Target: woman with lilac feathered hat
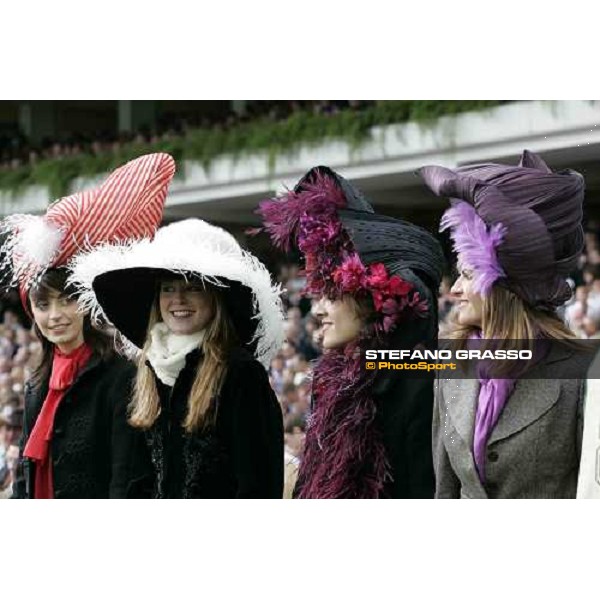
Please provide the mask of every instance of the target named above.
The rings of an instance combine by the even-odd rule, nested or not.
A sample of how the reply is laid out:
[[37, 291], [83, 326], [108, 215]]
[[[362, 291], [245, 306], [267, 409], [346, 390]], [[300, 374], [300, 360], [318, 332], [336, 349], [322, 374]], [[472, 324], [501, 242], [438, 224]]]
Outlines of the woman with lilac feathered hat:
[[431, 439], [433, 384], [432, 380], [401, 377], [389, 377], [361, 368], [362, 350], [370, 348], [412, 348], [422, 343], [435, 342], [437, 335], [437, 292], [443, 268], [443, 255], [437, 240], [426, 231], [409, 223], [374, 214], [372, 207], [356, 188], [327, 167], [317, 167], [310, 170], [289, 194], [261, 203], [259, 211], [274, 244], [285, 251], [297, 247], [304, 256], [308, 293], [318, 299], [317, 314], [322, 321], [324, 353], [314, 369], [312, 391], [313, 403], [295, 493], [296, 498], [433, 498], [434, 488]]
[[451, 198], [452, 206], [442, 217], [441, 230], [449, 229], [458, 257], [459, 277], [451, 290], [458, 301], [451, 335], [462, 348], [472, 343], [493, 344], [495, 349], [528, 348], [534, 353], [533, 367], [541, 378], [525, 377], [525, 371], [505, 371], [501, 377], [483, 368], [471, 379], [441, 379], [437, 381], [433, 432], [437, 498], [575, 498], [580, 460], [585, 369], [573, 334], [557, 315], [557, 310], [572, 294], [566, 277], [575, 269], [583, 247], [582, 206], [584, 195], [584, 177], [571, 170], [553, 172], [538, 155], [525, 151], [518, 166], [491, 164], [472, 165], [452, 170], [437, 166], [423, 167], [420, 174], [433, 193]]

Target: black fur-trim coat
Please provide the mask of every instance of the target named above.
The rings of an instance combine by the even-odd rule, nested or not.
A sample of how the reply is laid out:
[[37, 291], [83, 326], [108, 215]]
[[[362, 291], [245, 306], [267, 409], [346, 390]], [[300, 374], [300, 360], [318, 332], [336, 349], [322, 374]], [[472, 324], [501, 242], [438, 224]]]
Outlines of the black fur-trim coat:
[[161, 404], [161, 414], [146, 434], [156, 475], [155, 496], [159, 498], [281, 498], [283, 493], [283, 425], [281, 408], [270, 385], [264, 368], [246, 350], [236, 349], [231, 354], [224, 382], [217, 398], [213, 400], [212, 410], [216, 410], [215, 425], [189, 435], [182, 426], [188, 409], [188, 399], [202, 356], [199, 349], [187, 354], [186, 362], [173, 387], [166, 386], [155, 376]]
[[[131, 427], [127, 422], [126, 413], [135, 374], [135, 366], [121, 357], [115, 356], [103, 361], [94, 353], [63, 397], [56, 414], [51, 444], [54, 498], [132, 498], [149, 497], [154, 482], [149, 455], [142, 432]], [[25, 406], [23, 432], [13, 498], [34, 498], [35, 462], [23, 457], [23, 451], [48, 391], [48, 380], [36, 389], [28, 383], [25, 390]]]

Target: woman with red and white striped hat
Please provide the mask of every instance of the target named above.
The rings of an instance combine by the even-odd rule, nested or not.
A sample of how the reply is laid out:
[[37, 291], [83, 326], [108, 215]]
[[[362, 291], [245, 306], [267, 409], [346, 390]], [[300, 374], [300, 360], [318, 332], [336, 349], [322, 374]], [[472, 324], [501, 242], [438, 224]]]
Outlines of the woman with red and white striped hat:
[[127, 407], [135, 373], [134, 365], [114, 352], [114, 339], [93, 326], [90, 315], [81, 310], [75, 290], [68, 282], [70, 271], [68, 264], [80, 250], [108, 242], [116, 243], [153, 236], [161, 219], [168, 186], [175, 172], [174, 160], [168, 154], [152, 154], [138, 158], [117, 169], [98, 187], [63, 198], [51, 205], [44, 216], [13, 215], [3, 220], [2, 229], [7, 236], [3, 249], [3, 271], [11, 273], [11, 285], [18, 286], [24, 306], [35, 322], [33, 327], [42, 344], [42, 359], [25, 388], [25, 411], [18, 469], [13, 498], [108, 498], [145, 497], [152, 485], [151, 468], [143, 437], [127, 423]]

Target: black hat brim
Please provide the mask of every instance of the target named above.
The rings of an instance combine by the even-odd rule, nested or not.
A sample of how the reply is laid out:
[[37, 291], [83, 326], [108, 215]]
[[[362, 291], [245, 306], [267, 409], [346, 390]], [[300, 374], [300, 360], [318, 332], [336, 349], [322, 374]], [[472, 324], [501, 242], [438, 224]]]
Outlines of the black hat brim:
[[[190, 278], [199, 277], [195, 272], [178, 273], [167, 269], [145, 267], [131, 268], [111, 271], [98, 275], [93, 282], [93, 287], [97, 300], [106, 316], [116, 329], [136, 346], [141, 349], [145, 343], [152, 306], [158, 292], [159, 282], [165, 279], [171, 279], [180, 275]], [[220, 293], [241, 345], [254, 352], [256, 343], [253, 339], [259, 322], [254, 318], [253, 297], [251, 290], [238, 282], [221, 277], [210, 279], [219, 283], [216, 287]]]

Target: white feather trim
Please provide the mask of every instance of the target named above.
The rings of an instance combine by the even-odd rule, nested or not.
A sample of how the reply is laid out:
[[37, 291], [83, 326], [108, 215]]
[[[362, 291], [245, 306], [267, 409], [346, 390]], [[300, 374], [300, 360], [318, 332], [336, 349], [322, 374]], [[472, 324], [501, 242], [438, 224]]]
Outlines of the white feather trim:
[[21, 283], [26, 285], [52, 265], [58, 254], [64, 237], [64, 231], [59, 227], [47, 221], [44, 217], [24, 214], [16, 214], [5, 218], [0, 227], [1, 232], [8, 235], [3, 245], [4, 256], [3, 266], [8, 266], [12, 273], [12, 285]]
[[104, 315], [92, 287], [94, 279], [101, 274], [112, 271], [140, 267], [168, 269], [176, 273], [191, 271], [203, 277], [206, 281], [218, 285], [217, 278], [222, 277], [241, 283], [253, 291], [255, 317], [258, 321], [255, 337], [257, 341], [256, 358], [266, 367], [275, 353], [279, 350], [285, 338], [283, 328], [284, 317], [281, 300], [281, 289], [279, 285], [274, 285], [266, 268], [256, 257], [241, 248], [233, 236], [222, 229], [198, 219], [189, 219], [160, 228], [152, 241], [147, 239], [119, 244], [105, 244], [77, 255], [69, 264], [72, 274], [69, 281], [77, 287], [81, 295], [79, 301], [82, 310], [91, 312], [93, 318]]

